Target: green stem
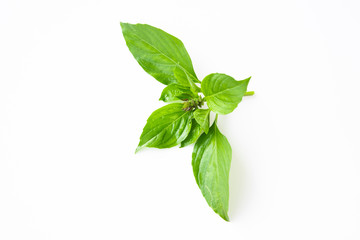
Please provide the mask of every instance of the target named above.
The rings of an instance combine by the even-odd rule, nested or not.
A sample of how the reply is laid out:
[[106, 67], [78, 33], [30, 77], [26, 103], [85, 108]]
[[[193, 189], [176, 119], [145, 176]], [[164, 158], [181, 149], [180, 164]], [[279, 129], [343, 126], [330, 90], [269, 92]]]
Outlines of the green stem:
[[215, 119], [215, 123], [217, 123], [218, 115], [219, 114], [216, 114]]
[[255, 94], [255, 92], [253, 91], [249, 91], [245, 93], [244, 96], [251, 96]]

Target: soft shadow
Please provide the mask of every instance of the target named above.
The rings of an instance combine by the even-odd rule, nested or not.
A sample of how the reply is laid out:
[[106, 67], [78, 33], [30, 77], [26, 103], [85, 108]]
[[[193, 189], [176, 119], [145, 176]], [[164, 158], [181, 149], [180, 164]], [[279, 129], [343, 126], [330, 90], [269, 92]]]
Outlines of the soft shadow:
[[246, 171], [241, 153], [241, 149], [237, 148], [232, 148], [232, 161], [230, 171], [229, 188], [229, 192], [230, 197], [229, 202], [229, 215], [231, 220], [235, 220], [242, 213], [242, 209], [245, 197], [244, 193], [245, 193], [247, 175], [246, 177]]
[[240, 216], [242, 212], [242, 208], [244, 204], [245, 196], [245, 190], [247, 182], [246, 180], [247, 178], [243, 155], [241, 153], [242, 151], [241, 146], [236, 145], [236, 136], [231, 134], [231, 129], [226, 126], [228, 126], [227, 121], [227, 117], [223, 115], [218, 123], [220, 130], [227, 138], [232, 148], [232, 159], [230, 171], [229, 182], [229, 213], [230, 221], [234, 221]]

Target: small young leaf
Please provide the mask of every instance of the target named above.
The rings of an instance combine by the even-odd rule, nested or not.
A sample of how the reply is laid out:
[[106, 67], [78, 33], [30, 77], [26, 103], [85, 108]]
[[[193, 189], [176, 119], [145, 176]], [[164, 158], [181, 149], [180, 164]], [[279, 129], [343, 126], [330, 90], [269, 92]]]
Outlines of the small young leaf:
[[161, 96], [159, 100], [161, 100], [165, 102], [169, 102], [176, 101], [180, 100], [191, 99], [197, 96], [197, 95], [193, 93], [190, 89], [190, 87], [188, 87], [181, 85], [175, 84], [171, 84], [166, 87], [163, 90], [161, 94]]
[[229, 176], [232, 154], [231, 146], [224, 135], [222, 135], [214, 122], [209, 130], [208, 134], [203, 133], [199, 138], [195, 144], [192, 156], [192, 163], [194, 175], [197, 183], [204, 197], [211, 208], [225, 220], [229, 221], [228, 213], [229, 191]]
[[194, 117], [196, 121], [201, 127], [203, 131], [207, 134], [209, 129], [210, 115], [210, 109], [198, 109], [194, 111]]
[[246, 92], [250, 77], [246, 79], [241, 81], [237, 81], [233, 78], [227, 75], [223, 74], [215, 73], [216, 74], [211, 74], [205, 77], [201, 84], [201, 88], [207, 102], [208, 107], [214, 112], [220, 114], [228, 114], [232, 112], [238, 105], [241, 102], [242, 98]]
[[181, 103], [171, 103], [153, 112], [148, 119], [146, 124], [141, 135], [139, 144], [135, 152], [137, 152], [144, 147], [164, 148], [168, 148], [173, 147], [181, 143], [188, 135], [190, 131], [191, 127], [192, 119], [192, 113], [182, 110], [183, 104]]
[[196, 95], [200, 92], [201, 92], [201, 88], [200, 88], [194, 83], [197, 82], [197, 83], [201, 82], [196, 79], [196, 81], [192, 79], [190, 75], [181, 69], [180, 68], [176, 68], [174, 71], [174, 75], [178, 82], [185, 86], [189, 86], [191, 91]]
[[175, 72], [181, 71], [188, 75], [192, 81], [199, 82], [194, 71], [190, 57], [181, 41], [175, 37], [162, 30], [146, 24], [137, 24], [121, 23], [122, 31], [127, 45], [130, 51], [144, 70], [160, 82], [167, 85], [173, 83], [188, 86], [190, 85], [187, 79], [176, 79]]
[[203, 131], [202, 130], [199, 124], [193, 119], [192, 122], [192, 126], [190, 132], [185, 140], [181, 142], [181, 148], [189, 145], [195, 142], [199, 137]]

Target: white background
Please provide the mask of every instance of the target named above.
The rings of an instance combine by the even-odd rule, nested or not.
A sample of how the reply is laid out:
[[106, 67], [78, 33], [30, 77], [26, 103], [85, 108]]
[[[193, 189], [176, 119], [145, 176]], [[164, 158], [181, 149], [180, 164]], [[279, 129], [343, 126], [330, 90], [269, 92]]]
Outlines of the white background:
[[[359, 109], [360, 65], [359, 0], [323, 1], [319, 0], [183, 1], [156, 0], [110, 1], [40, 1], [0, 0], [0, 240], [140, 239], [293, 239], [331, 239], [360, 240], [360, 122]], [[163, 150], [151, 149], [133, 154], [143, 127], [149, 114], [164, 103], [157, 101], [164, 86], [145, 73], [127, 49], [119, 25], [119, 21], [147, 23], [163, 29], [181, 39], [192, 58], [195, 70], [200, 79], [213, 72], [226, 73], [238, 79], [253, 76], [248, 89], [256, 91], [256, 95], [245, 99], [233, 113], [219, 118], [219, 128], [232, 144], [233, 154], [230, 181], [230, 223], [225, 222], [208, 207], [195, 182], [191, 167], [192, 147]]]

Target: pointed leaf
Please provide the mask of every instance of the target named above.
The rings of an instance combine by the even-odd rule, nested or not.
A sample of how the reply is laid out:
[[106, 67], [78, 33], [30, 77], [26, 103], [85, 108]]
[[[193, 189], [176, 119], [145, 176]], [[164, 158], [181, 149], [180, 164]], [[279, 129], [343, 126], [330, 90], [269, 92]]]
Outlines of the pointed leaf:
[[232, 155], [231, 147], [225, 136], [221, 134], [214, 121], [214, 123], [209, 130], [208, 134], [203, 133], [199, 138], [195, 144], [192, 156], [192, 163], [194, 175], [197, 183], [202, 193], [210, 207], [225, 220], [229, 221], [228, 213], [229, 191], [229, 174]]
[[173, 147], [179, 144], [186, 138], [190, 131], [191, 127], [192, 119], [192, 113], [182, 110], [183, 104], [179, 103], [173, 103], [165, 106], [153, 112], [148, 119], [146, 124], [141, 135], [139, 144], [135, 152], [137, 152], [144, 147], [164, 148], [168, 148]]
[[194, 111], [194, 117], [197, 122], [201, 127], [203, 131], [207, 134], [209, 130], [210, 114], [210, 109], [198, 109]]
[[246, 92], [250, 77], [246, 79], [241, 81], [237, 81], [233, 78], [227, 75], [223, 74], [215, 73], [216, 74], [211, 74], [205, 77], [201, 84], [201, 88], [207, 102], [208, 107], [214, 112], [220, 114], [227, 114], [232, 112], [237, 106], [241, 102], [242, 98]]
[[174, 83], [189, 86], [190, 84], [186, 78], [181, 79], [177, 79], [174, 72], [183, 72], [189, 76], [192, 82], [199, 82], [194, 71], [190, 57], [181, 41], [175, 37], [162, 30], [146, 24], [137, 24], [121, 23], [122, 30], [127, 46], [135, 58], [144, 70], [162, 83], [167, 85]]

